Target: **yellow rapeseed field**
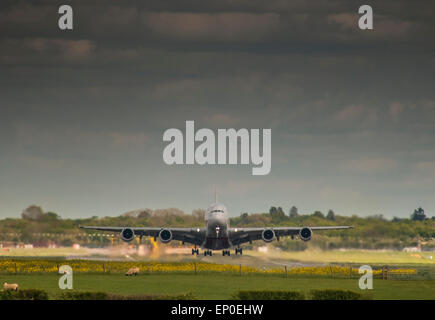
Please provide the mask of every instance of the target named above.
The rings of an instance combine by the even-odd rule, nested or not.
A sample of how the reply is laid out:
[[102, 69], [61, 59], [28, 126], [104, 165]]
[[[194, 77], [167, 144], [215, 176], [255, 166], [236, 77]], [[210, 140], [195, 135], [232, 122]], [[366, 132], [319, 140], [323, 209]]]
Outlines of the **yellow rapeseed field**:
[[[218, 264], [199, 262], [167, 262], [163, 263], [155, 262], [130, 262], [112, 261], [108, 262], [84, 260], [65, 260], [61, 261], [47, 260], [0, 260], [0, 273], [57, 273], [60, 265], [68, 265], [72, 268], [74, 273], [123, 273], [133, 267], [138, 267], [142, 273], [151, 273], [192, 272], [219, 272], [236, 273], [241, 272], [245, 274], [285, 274], [284, 267], [271, 269], [260, 269], [255, 267], [224, 264]], [[350, 272], [354, 275], [358, 275], [358, 268], [352, 268], [341, 266], [316, 266], [314, 267], [302, 267], [288, 268], [286, 272], [290, 275], [339, 276], [349, 276]], [[397, 268], [388, 270], [390, 274], [416, 274], [418, 270], [414, 269]], [[379, 275], [383, 271], [379, 269], [374, 269], [372, 274]]]

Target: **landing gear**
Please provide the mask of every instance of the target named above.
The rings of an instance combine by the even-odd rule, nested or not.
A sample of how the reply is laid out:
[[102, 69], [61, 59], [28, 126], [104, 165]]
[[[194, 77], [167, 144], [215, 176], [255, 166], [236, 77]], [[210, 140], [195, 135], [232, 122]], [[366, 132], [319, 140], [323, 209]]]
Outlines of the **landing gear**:
[[204, 252], [204, 256], [208, 256], [206, 255], [211, 256], [213, 255], [213, 254], [211, 250], [205, 250]]
[[196, 255], [194, 254], [198, 255], [199, 253], [199, 249], [193, 249], [192, 247], [192, 255]]
[[228, 250], [223, 250], [222, 253], [223, 256], [227, 255], [230, 256], [230, 251]]
[[241, 248], [236, 248], [235, 251], [236, 256], [238, 254], [242, 255], [243, 253], [243, 249]]

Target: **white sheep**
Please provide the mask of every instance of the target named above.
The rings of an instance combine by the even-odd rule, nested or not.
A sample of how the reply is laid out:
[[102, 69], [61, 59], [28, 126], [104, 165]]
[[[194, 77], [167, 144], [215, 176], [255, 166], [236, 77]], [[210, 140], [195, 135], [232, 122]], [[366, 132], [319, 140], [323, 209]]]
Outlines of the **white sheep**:
[[18, 286], [19, 288], [18, 284], [14, 283], [15, 284], [9, 284], [6, 282], [4, 282], [3, 287], [4, 287], [4, 291], [8, 291], [10, 290], [14, 291], [18, 291]]
[[133, 267], [131, 268], [127, 271], [125, 275], [127, 276], [136, 275], [138, 274], [140, 270], [139, 269], [138, 267]]

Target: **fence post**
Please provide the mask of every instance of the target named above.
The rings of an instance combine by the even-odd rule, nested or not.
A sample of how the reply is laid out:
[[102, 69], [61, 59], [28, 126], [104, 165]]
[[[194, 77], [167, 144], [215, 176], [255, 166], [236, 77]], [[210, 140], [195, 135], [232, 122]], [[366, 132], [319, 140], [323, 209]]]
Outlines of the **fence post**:
[[103, 269], [103, 273], [105, 273], [105, 264], [103, 263], [102, 265]]
[[382, 266], [382, 280], [385, 280], [385, 266]]
[[352, 265], [350, 265], [349, 268], [349, 279], [352, 279]]
[[389, 267], [387, 264], [386, 269], [386, 280], [390, 279], [389, 278]]
[[287, 266], [285, 266], [285, 273], [287, 279], [288, 277], [288, 273]]
[[17, 274], [17, 264], [15, 262], [15, 274]]
[[330, 269], [331, 277], [334, 278], [331, 264], [330, 267], [329, 265]]
[[197, 264], [195, 260], [194, 268], [195, 276], [197, 273]]
[[239, 267], [240, 265], [240, 276], [242, 276], [242, 265], [240, 263]]

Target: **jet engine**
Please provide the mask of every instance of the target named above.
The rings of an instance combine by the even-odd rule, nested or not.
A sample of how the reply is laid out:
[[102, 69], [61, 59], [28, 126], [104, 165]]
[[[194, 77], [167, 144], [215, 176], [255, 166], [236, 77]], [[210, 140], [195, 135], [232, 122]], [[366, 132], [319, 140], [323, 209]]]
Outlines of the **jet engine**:
[[271, 229], [265, 229], [264, 231], [263, 229], [262, 235], [261, 233], [262, 239], [266, 242], [270, 242], [274, 240], [275, 236], [275, 232]]
[[124, 228], [121, 233], [120, 236], [123, 241], [128, 242], [132, 241], [134, 238], [134, 231], [130, 228]]
[[162, 229], [159, 233], [159, 238], [161, 242], [166, 243], [170, 242], [172, 239], [172, 232], [168, 229]]
[[310, 228], [306, 227], [305, 227], [300, 230], [299, 235], [300, 239], [304, 241], [309, 241], [311, 239], [312, 235], [312, 230]]

